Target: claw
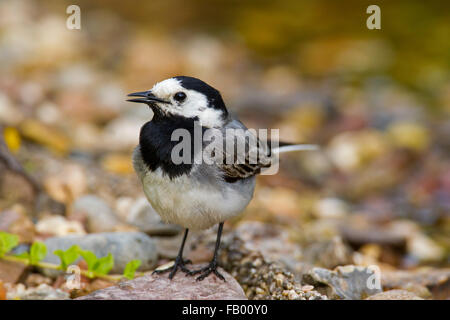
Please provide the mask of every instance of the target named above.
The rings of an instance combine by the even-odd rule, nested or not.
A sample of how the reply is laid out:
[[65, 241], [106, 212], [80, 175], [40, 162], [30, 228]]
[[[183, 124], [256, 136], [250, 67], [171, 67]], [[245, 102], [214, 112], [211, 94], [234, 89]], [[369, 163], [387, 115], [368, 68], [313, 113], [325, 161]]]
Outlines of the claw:
[[178, 256], [173, 265], [163, 269], [157, 269], [152, 272], [152, 276], [154, 274], [160, 274], [171, 271], [170, 272], [169, 277], [169, 279], [172, 279], [175, 275], [178, 270], [179, 269], [185, 273], [186, 273], [186, 275], [190, 273], [191, 271], [185, 267], [185, 264], [193, 263], [189, 260], [187, 260], [179, 259]]
[[202, 281], [212, 273], [214, 273], [217, 277], [225, 282], [226, 282], [225, 278], [223, 276], [217, 269], [217, 263], [213, 260], [209, 265], [203, 268], [196, 270], [191, 271], [185, 275], [188, 276], [199, 274], [201, 275], [196, 278], [196, 281]]

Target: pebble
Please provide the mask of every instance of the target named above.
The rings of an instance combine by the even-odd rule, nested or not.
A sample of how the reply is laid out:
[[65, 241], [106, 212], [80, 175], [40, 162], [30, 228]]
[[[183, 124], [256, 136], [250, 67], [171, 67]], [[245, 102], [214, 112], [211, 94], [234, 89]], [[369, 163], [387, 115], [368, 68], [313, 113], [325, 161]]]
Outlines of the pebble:
[[63, 203], [69, 203], [78, 198], [87, 190], [87, 179], [85, 171], [82, 166], [75, 164], [68, 164], [60, 168], [55, 172], [44, 179], [44, 186], [47, 192], [53, 199]]
[[344, 243], [341, 237], [336, 236], [329, 240], [324, 240], [315, 242], [306, 246], [303, 251], [302, 261], [309, 264], [322, 267], [331, 269], [341, 265], [351, 264], [354, 263], [353, 258], [352, 250], [348, 245]]
[[0, 93], [0, 122], [4, 124], [11, 125], [16, 125], [20, 123], [24, 117], [23, 111], [19, 108], [15, 106], [11, 100], [6, 94], [2, 93]]
[[337, 198], [323, 198], [316, 203], [315, 210], [316, 215], [320, 218], [344, 218], [350, 210], [347, 205], [344, 201]]
[[20, 124], [19, 129], [22, 135], [26, 138], [37, 143], [42, 145], [46, 147], [52, 151], [58, 154], [65, 154], [69, 151], [70, 147], [70, 141], [68, 137], [60, 130], [56, 127], [44, 124], [35, 120], [30, 118], [30, 119], [25, 120]]
[[366, 300], [424, 300], [413, 293], [409, 291], [403, 290], [389, 290], [389, 291], [378, 293], [369, 297], [366, 298]]
[[284, 280], [285, 280], [285, 278], [282, 274], [278, 274], [274, 277], [276, 282], [278, 286], [281, 286], [282, 285]]
[[[124, 117], [120, 117], [108, 123], [103, 132], [103, 140], [108, 149], [112, 151], [118, 151], [129, 150], [135, 147], [139, 143], [138, 139], [141, 126], [146, 122], [138, 118]], [[129, 157], [129, 161], [131, 164], [131, 157]]]
[[23, 284], [19, 284], [7, 290], [7, 299], [10, 300], [65, 300], [69, 299], [69, 293], [63, 291], [59, 289], [52, 288], [52, 287], [46, 284], [42, 284], [37, 287], [32, 287], [27, 289]]
[[73, 203], [72, 207], [71, 214], [78, 215], [85, 215], [87, 220], [87, 231], [91, 233], [102, 232], [115, 231], [120, 224], [119, 220], [111, 208], [100, 198], [94, 195], [86, 195], [79, 198]]
[[301, 295], [297, 294], [295, 290], [289, 290], [288, 292], [288, 296], [289, 300], [297, 300], [300, 296]]
[[388, 147], [380, 132], [373, 130], [363, 130], [356, 132], [346, 132], [338, 134], [332, 139], [327, 148], [327, 153], [334, 164], [343, 171], [349, 173], [366, 165], [387, 152]]
[[62, 216], [47, 216], [39, 220], [39, 221], [36, 225], [36, 231], [41, 234], [45, 235], [56, 236], [64, 236], [70, 234], [84, 235], [86, 233], [82, 224], [78, 221], [74, 221], [68, 220]]
[[106, 155], [101, 159], [101, 164], [103, 168], [107, 171], [112, 173], [125, 175], [129, 174], [134, 173], [133, 166], [132, 168], [132, 163], [130, 160], [130, 155], [127, 153], [110, 153]]
[[32, 273], [30, 274], [29, 274], [25, 281], [25, 285], [28, 287], [36, 287], [42, 284], [52, 285], [52, 279], [49, 278], [42, 275], [38, 273]]
[[302, 290], [306, 292], [310, 291], [314, 289], [314, 286], [310, 285], [305, 285], [301, 287]]
[[423, 233], [418, 232], [411, 235], [408, 240], [408, 249], [409, 253], [419, 260], [424, 262], [435, 261], [439, 261], [445, 258], [445, 249], [439, 245], [434, 241]]
[[389, 126], [388, 131], [389, 137], [393, 144], [398, 147], [407, 148], [414, 151], [421, 152], [425, 150], [429, 146], [430, 140], [430, 135], [427, 129], [419, 123], [407, 122], [400, 121], [402, 122], [396, 122]]

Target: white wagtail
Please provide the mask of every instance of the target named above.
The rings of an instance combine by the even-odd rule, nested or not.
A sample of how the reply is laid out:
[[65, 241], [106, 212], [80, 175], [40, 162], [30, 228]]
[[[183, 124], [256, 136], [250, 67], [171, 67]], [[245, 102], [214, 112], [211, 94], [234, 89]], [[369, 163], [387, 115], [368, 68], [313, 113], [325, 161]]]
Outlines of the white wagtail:
[[[315, 149], [314, 145], [286, 145], [274, 149], [258, 142], [257, 146], [258, 156], [256, 162], [249, 163], [249, 148], [244, 148], [243, 161], [237, 161], [240, 155], [229, 157], [229, 148], [222, 152], [227, 161], [209, 163], [196, 161], [174, 162], [172, 150], [179, 143], [173, 139], [173, 134], [176, 129], [183, 129], [193, 135], [197, 125], [204, 131], [213, 128], [224, 133], [224, 145], [230, 142], [229, 135], [225, 134], [228, 129], [238, 129], [231, 140], [236, 143], [236, 135], [249, 134], [246, 127], [235, 117], [228, 112], [220, 92], [199, 79], [185, 76], [178, 76], [157, 83], [151, 90], [129, 94], [129, 96], [138, 97], [127, 101], [147, 104], [153, 110], [153, 118], [141, 127], [139, 143], [133, 154], [133, 166], [142, 183], [144, 192], [149, 202], [165, 222], [181, 225], [185, 231], [179, 252], [173, 266], [156, 272], [171, 271], [169, 276], [171, 280], [179, 268], [188, 275], [200, 274], [196, 280], [201, 280], [213, 273], [221, 279], [226, 280], [217, 270], [217, 258], [224, 221], [240, 214], [252, 199], [255, 186], [255, 176], [271, 164], [275, 154], [288, 151]], [[183, 250], [189, 229], [198, 230], [209, 228], [218, 223], [219, 226], [213, 259], [206, 267], [192, 272], [185, 266], [189, 261], [183, 259]], [[202, 141], [199, 148], [191, 148], [189, 158], [192, 160], [207, 147]]]

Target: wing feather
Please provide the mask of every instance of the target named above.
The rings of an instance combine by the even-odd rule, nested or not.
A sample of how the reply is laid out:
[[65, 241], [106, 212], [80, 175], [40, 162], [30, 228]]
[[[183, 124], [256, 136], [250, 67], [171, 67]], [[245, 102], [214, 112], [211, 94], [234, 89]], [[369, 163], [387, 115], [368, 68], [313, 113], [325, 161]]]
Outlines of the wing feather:
[[222, 162], [217, 163], [223, 174], [224, 179], [229, 182], [233, 182], [253, 176], [260, 173], [262, 168], [270, 167], [271, 163], [271, 152], [269, 147], [262, 142], [238, 120], [234, 120], [227, 126], [223, 129], [238, 129], [230, 131], [223, 132]]

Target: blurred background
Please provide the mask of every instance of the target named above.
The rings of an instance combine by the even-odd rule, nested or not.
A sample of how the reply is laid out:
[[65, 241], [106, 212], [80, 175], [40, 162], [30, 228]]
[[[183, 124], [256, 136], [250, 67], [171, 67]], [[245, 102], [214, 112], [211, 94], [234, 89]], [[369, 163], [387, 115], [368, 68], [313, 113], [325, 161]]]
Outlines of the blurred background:
[[[0, 122], [3, 138], [10, 153], [24, 168], [22, 173], [4, 159], [0, 163], [0, 229], [20, 235], [22, 243], [57, 235], [118, 230], [135, 230], [142, 227], [129, 214], [142, 207], [143, 192], [131, 166], [131, 152], [137, 144], [140, 127], [152, 117], [147, 107], [126, 102], [126, 93], [150, 89], [155, 82], [177, 75], [187, 75], [199, 78], [220, 90], [229, 109], [237, 113], [249, 128], [280, 128], [280, 138], [285, 141], [320, 144], [322, 150], [282, 156], [279, 175], [258, 177], [255, 196], [242, 218], [230, 222], [229, 226], [252, 221], [260, 221], [282, 229], [301, 250], [299, 260], [329, 268], [346, 264], [379, 264], [383, 270], [448, 267], [450, 260], [450, 4], [436, 1], [375, 1], [381, 7], [381, 30], [368, 30], [366, 25], [368, 1], [300, 1], [296, 0], [220, 1], [192, 0], [144, 1], [75, 1], [81, 7], [81, 30], [66, 29], [66, 9], [73, 1], [1, 0], [0, 5]], [[105, 214], [95, 217], [77, 212], [77, 201], [87, 196], [104, 205]], [[318, 243], [330, 248], [334, 258], [326, 257], [323, 248], [316, 252]], [[343, 246], [351, 256], [334, 254]]]

